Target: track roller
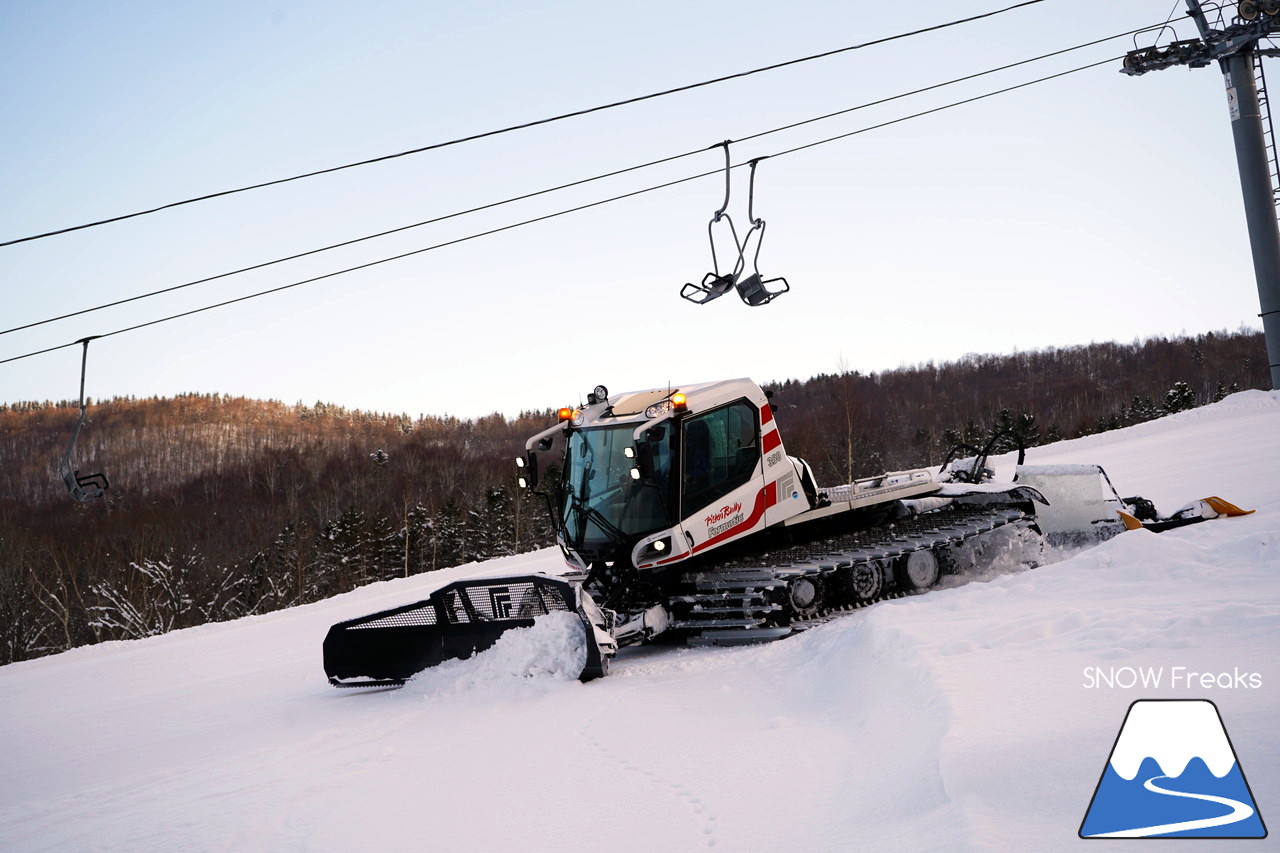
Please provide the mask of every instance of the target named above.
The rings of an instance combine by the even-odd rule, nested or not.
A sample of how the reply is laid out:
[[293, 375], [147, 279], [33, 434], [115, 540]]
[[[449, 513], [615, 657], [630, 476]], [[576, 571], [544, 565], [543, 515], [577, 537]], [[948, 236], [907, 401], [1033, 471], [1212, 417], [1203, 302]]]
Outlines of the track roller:
[[794, 619], [806, 619], [815, 617], [819, 614], [824, 604], [824, 579], [817, 575], [803, 575], [790, 580], [786, 586], [784, 606], [787, 615]]
[[917, 550], [900, 557], [895, 563], [895, 572], [899, 586], [903, 590], [909, 592], [918, 592], [923, 591], [937, 584], [941, 573], [938, 559], [931, 550]]
[[847, 598], [860, 606], [874, 602], [882, 595], [885, 585], [884, 571], [879, 561], [868, 561], [858, 563], [840, 571], [840, 578], [847, 593]]

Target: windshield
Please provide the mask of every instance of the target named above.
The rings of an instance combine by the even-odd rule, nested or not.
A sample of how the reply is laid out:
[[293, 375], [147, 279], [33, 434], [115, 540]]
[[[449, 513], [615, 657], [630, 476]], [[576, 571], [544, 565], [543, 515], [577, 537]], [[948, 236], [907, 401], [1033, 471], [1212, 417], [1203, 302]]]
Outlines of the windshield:
[[632, 445], [633, 425], [572, 431], [569, 438], [564, 469], [564, 491], [560, 511], [565, 533], [571, 543], [598, 547], [606, 543], [625, 545], [636, 538], [672, 525], [667, 507], [671, 453], [665, 442], [656, 443], [653, 455], [653, 477], [649, 486], [631, 476], [636, 460], [625, 455], [624, 450]]

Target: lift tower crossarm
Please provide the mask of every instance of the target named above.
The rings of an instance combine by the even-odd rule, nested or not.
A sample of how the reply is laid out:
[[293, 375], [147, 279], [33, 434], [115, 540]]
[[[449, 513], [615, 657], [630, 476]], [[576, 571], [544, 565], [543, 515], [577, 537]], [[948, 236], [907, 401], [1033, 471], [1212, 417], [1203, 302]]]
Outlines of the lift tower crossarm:
[[1172, 42], [1162, 47], [1153, 46], [1132, 50], [1125, 56], [1122, 73], [1132, 76], [1139, 76], [1148, 72], [1183, 65], [1195, 68], [1208, 66], [1214, 60], [1222, 61], [1243, 51], [1254, 49], [1259, 40], [1267, 37], [1280, 26], [1275, 18], [1260, 14], [1256, 20], [1235, 23], [1223, 29], [1213, 29], [1209, 25], [1198, 2], [1188, 0], [1188, 16], [1194, 20], [1200, 32], [1200, 38]]
[[1246, 218], [1259, 297], [1272, 389], [1280, 389], [1280, 234], [1276, 219], [1280, 174], [1260, 57], [1277, 55], [1273, 49], [1258, 50], [1258, 42], [1280, 27], [1280, 3], [1275, 0], [1242, 0], [1237, 5], [1238, 16], [1223, 30], [1210, 27], [1198, 0], [1187, 0], [1188, 14], [1198, 26], [1199, 38], [1131, 51], [1126, 55], [1121, 72], [1132, 76], [1179, 65], [1202, 68], [1217, 60], [1224, 74]]

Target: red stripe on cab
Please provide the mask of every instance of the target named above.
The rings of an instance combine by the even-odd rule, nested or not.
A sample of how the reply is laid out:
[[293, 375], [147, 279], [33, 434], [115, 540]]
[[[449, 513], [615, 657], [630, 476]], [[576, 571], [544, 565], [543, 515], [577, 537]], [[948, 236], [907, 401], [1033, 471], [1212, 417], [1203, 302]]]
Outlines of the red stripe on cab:
[[764, 453], [769, 453], [781, 445], [781, 440], [777, 429], [765, 433], [762, 439], [762, 445]]

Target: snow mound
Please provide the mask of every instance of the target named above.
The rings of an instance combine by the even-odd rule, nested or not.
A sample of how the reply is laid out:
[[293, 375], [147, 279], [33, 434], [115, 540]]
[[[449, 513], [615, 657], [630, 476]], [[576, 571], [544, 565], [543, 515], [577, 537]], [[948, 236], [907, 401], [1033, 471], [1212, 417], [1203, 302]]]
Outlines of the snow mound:
[[[312, 605], [130, 642], [104, 644], [0, 668], [0, 848], [7, 853], [73, 850], [306, 850], [419, 849], [490, 849], [502, 842], [535, 853], [581, 848], [586, 828], [618, 850], [707, 851], [844, 850], [1077, 851], [1081, 820], [1135, 699], [1212, 700], [1264, 813], [1280, 791], [1280, 693], [1275, 684], [1280, 632], [1280, 393], [1246, 392], [1200, 410], [1031, 450], [1033, 464], [1101, 464], [1123, 495], [1142, 494], [1165, 510], [1214, 493], [1257, 513], [1156, 533], [1132, 530], [1089, 550], [1057, 553], [1033, 571], [991, 568], [962, 584], [876, 604], [777, 643], [734, 648], [628, 647], [613, 661], [611, 676], [584, 686], [575, 682], [586, 652], [580, 619], [562, 612], [506, 634], [487, 652], [425, 671], [400, 691], [336, 691], [325, 681], [320, 647], [331, 624], [416, 601], [458, 578], [563, 571], [564, 559], [555, 549], [376, 584]], [[1171, 772], [1184, 757], [1161, 742], [1126, 744], [1120, 758], [1147, 756]], [[1199, 733], [1192, 768], [1225, 751]], [[1012, 476], [1014, 455], [1001, 459], [1004, 480]]]
[[407, 685], [406, 691], [416, 695], [436, 696], [466, 693], [482, 688], [521, 691], [525, 689], [522, 680], [531, 679], [542, 681], [576, 681], [586, 665], [586, 637], [582, 620], [576, 613], [561, 611], [538, 617], [532, 627], [512, 629], [504, 633], [492, 647], [466, 660], [451, 660], [418, 674]]

